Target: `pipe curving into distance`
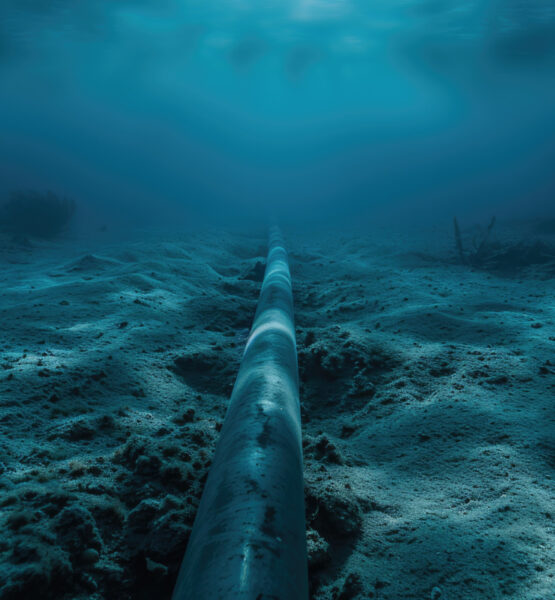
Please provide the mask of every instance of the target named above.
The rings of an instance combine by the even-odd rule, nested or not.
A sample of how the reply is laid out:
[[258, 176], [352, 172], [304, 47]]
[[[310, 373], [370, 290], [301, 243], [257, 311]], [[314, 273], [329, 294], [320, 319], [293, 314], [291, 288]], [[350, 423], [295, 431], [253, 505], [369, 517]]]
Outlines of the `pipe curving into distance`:
[[275, 600], [307, 600], [308, 594], [300, 412], [298, 390], [298, 372], [291, 283], [287, 255], [279, 229], [271, 228], [267, 264], [256, 312], [212, 464], [174, 591], [172, 600], [211, 600], [224, 599]]

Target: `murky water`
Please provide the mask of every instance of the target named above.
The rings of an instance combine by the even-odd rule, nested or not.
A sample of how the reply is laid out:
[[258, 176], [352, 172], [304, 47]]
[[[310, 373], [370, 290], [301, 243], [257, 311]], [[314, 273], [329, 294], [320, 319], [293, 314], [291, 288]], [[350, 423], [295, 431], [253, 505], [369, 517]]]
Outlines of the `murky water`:
[[342, 1], [337, 0], [245, 1], [70, 1], [5, 0], [0, 11], [0, 123], [3, 135], [0, 144], [1, 192], [23, 187], [48, 187], [68, 193], [98, 207], [119, 205], [148, 215], [153, 204], [164, 218], [184, 206], [191, 215], [215, 208], [252, 211], [263, 205], [280, 205], [290, 211], [334, 215], [352, 212], [422, 215], [468, 211], [542, 212], [551, 204], [555, 186], [550, 167], [555, 156], [555, 8], [549, 2], [512, 0]]

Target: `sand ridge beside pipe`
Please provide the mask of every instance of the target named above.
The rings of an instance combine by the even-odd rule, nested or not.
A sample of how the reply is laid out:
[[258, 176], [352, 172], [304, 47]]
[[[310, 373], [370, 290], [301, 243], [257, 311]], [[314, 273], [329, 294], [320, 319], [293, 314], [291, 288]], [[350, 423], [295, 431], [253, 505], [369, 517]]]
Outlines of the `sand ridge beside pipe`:
[[308, 594], [301, 432], [298, 386], [298, 372], [291, 281], [287, 256], [279, 229], [275, 227], [270, 230], [267, 264], [257, 309], [212, 464], [173, 595], [173, 600], [232, 598], [270, 598], [288, 600], [307, 600]]

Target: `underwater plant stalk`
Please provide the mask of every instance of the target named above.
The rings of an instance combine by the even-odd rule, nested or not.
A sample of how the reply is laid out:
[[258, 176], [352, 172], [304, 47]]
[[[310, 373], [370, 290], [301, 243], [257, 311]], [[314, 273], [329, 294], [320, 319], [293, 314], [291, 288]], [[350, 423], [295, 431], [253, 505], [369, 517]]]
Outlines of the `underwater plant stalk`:
[[300, 410], [298, 390], [298, 371], [291, 281], [287, 256], [279, 229], [271, 228], [267, 264], [256, 312], [212, 464], [173, 595], [173, 600], [197, 600], [273, 598], [283, 600], [307, 600], [308, 594]]

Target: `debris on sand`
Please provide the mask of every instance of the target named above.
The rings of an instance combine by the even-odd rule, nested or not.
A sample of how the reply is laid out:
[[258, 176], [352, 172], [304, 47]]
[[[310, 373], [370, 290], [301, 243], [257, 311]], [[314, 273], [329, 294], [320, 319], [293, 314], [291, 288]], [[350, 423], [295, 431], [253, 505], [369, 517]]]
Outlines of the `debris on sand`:
[[476, 268], [507, 275], [515, 274], [523, 269], [536, 266], [543, 266], [546, 275], [555, 275], [555, 245], [539, 239], [530, 239], [514, 241], [491, 241], [491, 233], [495, 224], [495, 216], [485, 229], [477, 228], [471, 239], [471, 250], [465, 251], [463, 244], [461, 232], [456, 218], [454, 218], [454, 231], [457, 253], [460, 263]]

